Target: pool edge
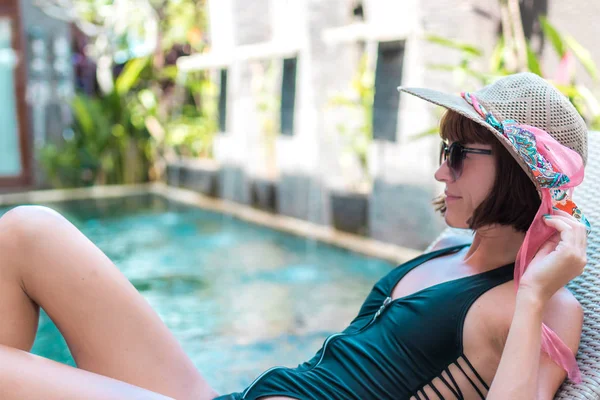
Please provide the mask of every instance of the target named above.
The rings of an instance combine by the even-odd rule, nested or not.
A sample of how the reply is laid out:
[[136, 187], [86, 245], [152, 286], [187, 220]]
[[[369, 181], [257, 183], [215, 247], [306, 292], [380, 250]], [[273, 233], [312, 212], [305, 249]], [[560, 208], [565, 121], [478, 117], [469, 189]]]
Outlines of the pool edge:
[[311, 239], [361, 254], [399, 264], [407, 261], [421, 254], [419, 250], [408, 248], [336, 230], [330, 227], [316, 224], [311, 222], [260, 210], [241, 204], [222, 199], [212, 198], [191, 190], [173, 187], [159, 182], [145, 184], [97, 186], [87, 188], [42, 190], [5, 194], [0, 194], [0, 206], [85, 199], [119, 197], [145, 194], [149, 193], [159, 195], [171, 200], [233, 216], [241, 220], [306, 238]]

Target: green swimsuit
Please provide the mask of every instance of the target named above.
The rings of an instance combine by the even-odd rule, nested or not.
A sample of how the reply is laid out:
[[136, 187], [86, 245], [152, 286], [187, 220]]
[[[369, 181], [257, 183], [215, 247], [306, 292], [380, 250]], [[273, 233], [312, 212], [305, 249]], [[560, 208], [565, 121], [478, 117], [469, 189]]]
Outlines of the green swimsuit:
[[[436, 377], [459, 399], [464, 398], [461, 389], [448, 368], [454, 364], [465, 376], [481, 397], [486, 398], [474, 380], [478, 380], [487, 391], [488, 386], [474, 368], [463, 352], [463, 327], [467, 312], [476, 299], [489, 290], [512, 279], [514, 263], [490, 271], [438, 284], [398, 299], [391, 300], [392, 292], [397, 283], [411, 270], [430, 259], [456, 252], [468, 245], [461, 245], [425, 254], [396, 268], [376, 283], [360, 310], [359, 314], [343, 332], [328, 337], [322, 347], [312, 359], [294, 368], [277, 367], [267, 370], [242, 392], [218, 397], [219, 400], [253, 400], [268, 396], [287, 396], [303, 400], [344, 399], [368, 400], [399, 399], [429, 399], [424, 389], [428, 387], [436, 393], [438, 398], [443, 398], [439, 389], [431, 383]], [[473, 373], [469, 374], [464, 369], [468, 369]]]

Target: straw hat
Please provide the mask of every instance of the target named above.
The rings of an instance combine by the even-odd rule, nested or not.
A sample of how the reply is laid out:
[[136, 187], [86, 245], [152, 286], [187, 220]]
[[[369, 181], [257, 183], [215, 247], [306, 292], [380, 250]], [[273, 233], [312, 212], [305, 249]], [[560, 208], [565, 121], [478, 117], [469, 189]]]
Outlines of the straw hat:
[[[561, 144], [577, 152], [582, 158], [584, 165], [587, 161], [587, 127], [584, 121], [569, 100], [547, 81], [537, 75], [530, 73], [520, 73], [504, 77], [485, 87], [472, 93], [477, 98], [478, 102], [500, 122], [512, 119], [518, 123], [536, 127], [545, 131]], [[470, 119], [487, 128], [491, 133], [495, 135], [519, 164], [538, 188], [540, 188], [530, 169], [504, 135], [486, 121], [463, 97], [429, 89], [400, 87], [399, 90], [413, 95], [456, 112]]]

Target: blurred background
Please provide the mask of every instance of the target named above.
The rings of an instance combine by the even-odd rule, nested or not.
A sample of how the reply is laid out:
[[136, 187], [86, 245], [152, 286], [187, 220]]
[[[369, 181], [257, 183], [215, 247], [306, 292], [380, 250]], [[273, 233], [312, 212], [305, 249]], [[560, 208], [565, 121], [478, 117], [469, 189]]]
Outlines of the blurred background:
[[531, 71], [553, 81], [576, 106], [593, 130], [600, 126], [600, 111], [598, 83], [600, 2], [584, 0], [575, 3], [556, 0], [361, 0], [213, 0], [3, 0], [0, 9], [0, 101], [4, 129], [0, 133], [0, 191], [13, 191], [162, 181], [206, 194], [413, 248], [424, 248], [444, 226], [428, 205], [440, 190], [433, 178], [438, 159], [437, 121], [442, 113], [421, 101], [397, 94], [397, 85], [422, 86], [454, 92], [476, 89], [500, 76], [520, 71]]
[[[424, 250], [445, 227], [443, 219], [432, 210], [431, 202], [444, 188], [432, 178], [440, 160], [437, 124], [443, 111], [418, 99], [398, 94], [397, 86], [417, 86], [452, 92], [475, 90], [507, 74], [529, 70], [553, 82], [573, 103], [593, 131], [600, 130], [599, 41], [600, 1], [591, 0], [161, 0], [0, 0], [0, 215], [15, 205], [34, 202], [48, 205], [62, 213], [109, 256], [158, 313], [211, 384], [220, 392], [241, 390], [261, 372], [274, 365], [294, 366], [310, 358], [328, 335], [344, 328], [356, 313], [373, 284], [398, 263]], [[33, 352], [63, 362], [75, 364], [63, 339], [49, 317], [43, 313]], [[232, 216], [251, 215], [251, 221], [280, 221], [287, 234]], [[324, 244], [315, 238], [340, 235], [355, 250]], [[194, 196], [193, 206], [179, 201], [186, 193]], [[47, 193], [40, 198], [27, 195], [31, 190]]]

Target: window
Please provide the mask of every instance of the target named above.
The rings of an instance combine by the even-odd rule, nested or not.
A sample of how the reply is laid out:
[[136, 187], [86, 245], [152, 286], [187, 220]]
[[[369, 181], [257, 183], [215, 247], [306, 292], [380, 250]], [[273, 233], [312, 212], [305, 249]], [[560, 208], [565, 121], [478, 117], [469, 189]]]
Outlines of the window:
[[363, 22], [365, 19], [364, 12], [364, 8], [363, 1], [359, 1], [354, 4], [352, 11], [353, 18], [357, 21], [359, 21]]
[[284, 59], [282, 79], [281, 99], [280, 120], [280, 132], [284, 135], [292, 136], [294, 131], [294, 112], [295, 106], [296, 84], [297, 62], [297, 57]]
[[399, 99], [400, 97], [397, 88], [401, 83], [404, 52], [404, 41], [393, 41], [391, 42], [380, 42], [378, 46], [378, 50], [375, 81], [375, 91], [373, 111], [373, 133], [374, 139], [389, 141], [395, 141], [398, 121]]
[[218, 102], [218, 114], [219, 132], [227, 132], [227, 79], [228, 73], [227, 69], [220, 69], [220, 86]]

